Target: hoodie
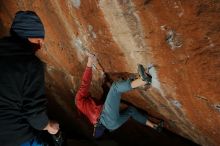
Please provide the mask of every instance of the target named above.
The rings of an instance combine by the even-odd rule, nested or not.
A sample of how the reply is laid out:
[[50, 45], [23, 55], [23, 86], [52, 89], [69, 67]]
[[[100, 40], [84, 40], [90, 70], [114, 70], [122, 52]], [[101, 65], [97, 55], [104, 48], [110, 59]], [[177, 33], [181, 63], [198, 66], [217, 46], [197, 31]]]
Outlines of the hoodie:
[[16, 15], [11, 28], [11, 36], [0, 39], [0, 107], [0, 140], [1, 146], [18, 146], [25, 142], [30, 140], [36, 137], [37, 133], [45, 127], [48, 123], [48, 118], [46, 112], [46, 101], [44, 87], [44, 67], [42, 62], [35, 56], [34, 51], [34, 45], [27, 41], [27, 37], [44, 37], [44, 29], [38, 26], [43, 26], [38, 16], [34, 12], [26, 11], [19, 11]]

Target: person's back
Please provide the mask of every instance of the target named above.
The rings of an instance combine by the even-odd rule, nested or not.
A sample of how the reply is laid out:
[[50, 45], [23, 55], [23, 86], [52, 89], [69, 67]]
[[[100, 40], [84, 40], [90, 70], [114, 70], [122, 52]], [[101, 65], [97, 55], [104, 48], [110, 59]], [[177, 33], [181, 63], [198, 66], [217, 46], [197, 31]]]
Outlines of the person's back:
[[[0, 58], [0, 70], [1, 68], [0, 77], [0, 139], [1, 145], [11, 145], [15, 146], [21, 142], [25, 141], [34, 137], [36, 131], [27, 123], [34, 119], [34, 117], [29, 115], [36, 111], [45, 111], [45, 104], [44, 91], [43, 79], [44, 77], [43, 66], [39, 59], [35, 56], [33, 51], [27, 45], [12, 37], [0, 39], [0, 47], [1, 51]], [[47, 117], [46, 119], [39, 121], [45, 127], [48, 121]], [[34, 79], [37, 84], [35, 85], [31, 84]], [[41, 99], [41, 101], [37, 100], [38, 103], [36, 103], [36, 98]], [[37, 104], [44, 104], [40, 106]], [[41, 121], [44, 120], [44, 123]], [[33, 124], [37, 126], [39, 125]]]
[[[0, 146], [18, 146], [29, 145], [29, 143], [33, 143], [36, 141], [38, 133], [42, 130], [46, 130], [52, 134], [56, 134], [59, 128], [57, 124], [50, 122], [46, 114], [46, 99], [44, 95], [44, 69], [43, 64], [35, 55], [36, 49], [40, 49], [40, 42], [44, 37], [44, 30], [43, 25], [40, 20], [36, 13], [29, 11], [21, 11], [17, 13], [12, 25], [11, 30], [11, 36], [0, 39], [0, 109]], [[39, 43], [31, 43], [30, 39], [39, 41]]]

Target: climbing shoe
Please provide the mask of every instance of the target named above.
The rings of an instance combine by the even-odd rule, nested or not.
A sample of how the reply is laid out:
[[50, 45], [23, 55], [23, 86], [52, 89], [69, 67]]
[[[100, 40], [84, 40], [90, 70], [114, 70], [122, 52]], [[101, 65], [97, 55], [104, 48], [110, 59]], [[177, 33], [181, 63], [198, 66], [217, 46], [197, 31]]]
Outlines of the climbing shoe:
[[152, 76], [148, 73], [146, 71], [142, 64], [138, 64], [138, 73], [142, 80], [146, 82], [146, 84], [150, 85], [152, 82]]
[[157, 132], [161, 133], [164, 126], [164, 121], [162, 119], [158, 124], [154, 126], [154, 128]]

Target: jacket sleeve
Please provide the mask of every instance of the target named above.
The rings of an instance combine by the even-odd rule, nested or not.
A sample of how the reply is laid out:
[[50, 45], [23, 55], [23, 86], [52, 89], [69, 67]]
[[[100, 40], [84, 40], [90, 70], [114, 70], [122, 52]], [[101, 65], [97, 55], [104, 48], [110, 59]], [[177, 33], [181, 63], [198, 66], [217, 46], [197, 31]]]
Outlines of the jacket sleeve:
[[77, 91], [76, 98], [76, 103], [79, 104], [81, 104], [78, 102], [83, 102], [88, 96], [89, 95], [89, 91], [91, 83], [92, 77], [92, 68], [90, 67], [86, 67], [85, 71], [84, 71], [82, 79], [79, 90]]
[[81, 96], [82, 97], [87, 97], [89, 92], [90, 87], [92, 78], [92, 68], [88, 67], [86, 67], [86, 68], [83, 75], [80, 87], [77, 93], [77, 95]]
[[38, 59], [35, 58], [35, 60], [29, 64], [28, 68], [28, 72], [27, 76], [23, 90], [24, 97], [23, 100], [23, 108], [24, 116], [29, 123], [32, 127], [39, 130], [43, 130], [45, 128], [49, 121], [48, 117], [46, 113], [46, 108], [47, 100], [45, 96], [44, 85], [44, 68], [42, 62]]

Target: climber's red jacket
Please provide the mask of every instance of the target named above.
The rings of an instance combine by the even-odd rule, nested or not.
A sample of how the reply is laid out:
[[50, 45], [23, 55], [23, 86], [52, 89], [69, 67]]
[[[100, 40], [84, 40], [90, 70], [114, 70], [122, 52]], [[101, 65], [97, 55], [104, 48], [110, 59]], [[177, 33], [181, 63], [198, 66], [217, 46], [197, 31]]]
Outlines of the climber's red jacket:
[[102, 106], [104, 105], [100, 105], [96, 104], [96, 103], [89, 93], [89, 89], [91, 84], [92, 76], [92, 68], [90, 67], [86, 67], [86, 68], [83, 75], [80, 87], [78, 91], [77, 92], [75, 102], [76, 102], [76, 106], [80, 112], [81, 112], [88, 117], [88, 118], [92, 124], [96, 124], [102, 110]]

